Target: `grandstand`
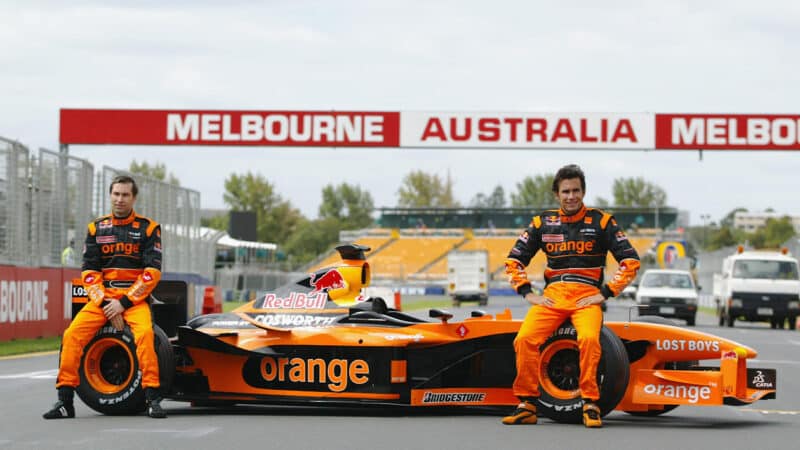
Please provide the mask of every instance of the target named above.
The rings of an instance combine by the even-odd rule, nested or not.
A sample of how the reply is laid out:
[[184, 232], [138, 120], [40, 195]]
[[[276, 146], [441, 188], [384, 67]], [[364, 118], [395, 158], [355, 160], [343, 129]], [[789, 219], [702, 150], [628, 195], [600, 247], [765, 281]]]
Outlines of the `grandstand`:
[[[341, 237], [342, 242], [353, 242], [372, 247], [372, 251], [366, 254], [372, 268], [373, 280], [415, 281], [443, 282], [447, 277], [447, 254], [452, 250], [473, 250], [484, 249], [488, 251], [492, 277], [495, 280], [504, 280], [504, 261], [519, 235], [519, 229], [427, 229], [423, 230], [415, 229], [371, 229], [358, 232], [345, 232]], [[629, 239], [641, 256], [647, 254], [658, 240], [655, 230], [644, 230], [643, 234], [629, 235]], [[531, 280], [542, 281], [546, 260], [544, 253], [538, 252], [527, 268]], [[308, 271], [315, 271], [323, 267], [334, 265], [340, 260], [338, 254], [333, 250], [308, 267]], [[609, 254], [607, 264], [607, 277], [613, 274], [617, 267], [616, 261]]]

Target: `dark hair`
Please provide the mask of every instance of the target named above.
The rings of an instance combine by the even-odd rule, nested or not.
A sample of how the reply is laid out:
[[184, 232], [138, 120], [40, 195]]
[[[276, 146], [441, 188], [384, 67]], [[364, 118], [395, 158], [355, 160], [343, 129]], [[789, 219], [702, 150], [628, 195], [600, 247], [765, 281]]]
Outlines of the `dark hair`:
[[132, 184], [132, 193], [135, 198], [138, 194], [138, 187], [135, 181], [132, 177], [125, 175], [118, 175], [113, 178], [110, 184], [109, 191], [110, 195], [115, 184]]
[[569, 164], [560, 168], [553, 179], [552, 191], [557, 194], [561, 180], [578, 178], [580, 179], [582, 191], [586, 192], [586, 185], [584, 173], [578, 165], [574, 164]]

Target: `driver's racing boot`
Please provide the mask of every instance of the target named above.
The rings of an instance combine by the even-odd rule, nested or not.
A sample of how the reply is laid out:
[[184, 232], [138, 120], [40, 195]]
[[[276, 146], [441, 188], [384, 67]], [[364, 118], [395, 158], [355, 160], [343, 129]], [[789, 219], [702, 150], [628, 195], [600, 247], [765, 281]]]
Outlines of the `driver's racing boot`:
[[585, 401], [583, 407], [583, 411], [582, 415], [583, 419], [583, 424], [588, 428], [598, 428], [602, 427], [601, 410], [594, 402], [590, 401]]
[[537, 423], [536, 405], [532, 401], [524, 400], [517, 407], [512, 414], [503, 418], [501, 423], [508, 425], [528, 424], [532, 425]]
[[161, 399], [160, 395], [157, 388], [152, 388], [150, 387], [145, 389], [146, 401], [147, 407], [146, 411], [148, 416], [152, 418], [165, 418], [167, 417], [166, 413], [160, 405]]
[[50, 410], [43, 414], [43, 418], [46, 419], [75, 418], [75, 412], [73, 400], [74, 396], [74, 388], [69, 386], [63, 386], [58, 388], [58, 400]]

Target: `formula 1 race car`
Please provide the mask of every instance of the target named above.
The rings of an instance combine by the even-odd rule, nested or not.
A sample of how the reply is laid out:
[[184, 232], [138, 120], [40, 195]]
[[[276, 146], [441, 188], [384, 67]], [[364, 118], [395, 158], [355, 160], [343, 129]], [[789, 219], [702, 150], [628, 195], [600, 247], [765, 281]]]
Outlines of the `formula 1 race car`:
[[[319, 271], [228, 313], [200, 315], [183, 324], [172, 324], [176, 336], [170, 337], [160, 328], [156, 327], [156, 350], [159, 360], [162, 393], [166, 399], [190, 402], [194, 405], [273, 404], [389, 405], [419, 407], [509, 407], [519, 402], [510, 389], [516, 373], [513, 341], [522, 321], [512, 319], [509, 309], [494, 315], [475, 310], [464, 321], [454, 321], [451, 312], [431, 308], [428, 321], [387, 306], [382, 298], [362, 298], [362, 288], [370, 284], [370, 267], [365, 256], [366, 247], [350, 244], [337, 247], [342, 263]], [[776, 397], [776, 370], [746, 368], [746, 360], [756, 356], [756, 351], [733, 341], [676, 326], [659, 317], [641, 317], [632, 322], [607, 322], [601, 331], [602, 358], [598, 368], [602, 413], [606, 414], [615, 409], [639, 415], [657, 416], [681, 405], [741, 405]], [[87, 344], [81, 361], [79, 396], [88, 406], [103, 414], [135, 414], [145, 409], [133, 338], [127, 326], [121, 333], [107, 325]], [[540, 414], [561, 422], [580, 422], [581, 401], [578, 389], [579, 367], [575, 329], [567, 321], [542, 346]], [[77, 288], [76, 307], [87, 300]], [[700, 360], [711, 360], [715, 365], [699, 366]]]

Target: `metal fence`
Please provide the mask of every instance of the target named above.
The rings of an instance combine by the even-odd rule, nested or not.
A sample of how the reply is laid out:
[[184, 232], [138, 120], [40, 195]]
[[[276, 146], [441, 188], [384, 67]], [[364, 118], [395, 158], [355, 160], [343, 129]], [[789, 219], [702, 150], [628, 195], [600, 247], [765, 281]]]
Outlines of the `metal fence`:
[[85, 160], [46, 149], [40, 149], [35, 157], [25, 145], [0, 137], [0, 263], [23, 266], [57, 266], [61, 264], [61, 254], [71, 239], [75, 239], [75, 265], [81, 265], [80, 255], [87, 224], [94, 218], [109, 213], [111, 209], [108, 188], [113, 177], [119, 174], [132, 175], [140, 186], [135, 208], [139, 214], [151, 217], [162, 225], [162, 238], [165, 251], [163, 271], [201, 275], [210, 280], [214, 279], [215, 241], [200, 232], [200, 196], [199, 192], [105, 166], [95, 177], [93, 165]]
[[28, 148], [19, 143], [0, 137], [0, 262], [17, 263], [25, 263], [30, 253], [30, 223], [29, 204], [30, 192], [28, 187], [30, 175], [30, 153]]
[[139, 188], [135, 206], [136, 212], [153, 219], [162, 225], [162, 241], [165, 252], [162, 271], [198, 274], [210, 280], [214, 279], [214, 264], [216, 255], [215, 241], [202, 233], [200, 226], [200, 192], [105, 166], [97, 176], [95, 198], [95, 214], [100, 215], [112, 211], [108, 189], [114, 177], [122, 174], [132, 176], [136, 181]]

